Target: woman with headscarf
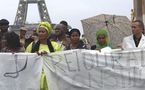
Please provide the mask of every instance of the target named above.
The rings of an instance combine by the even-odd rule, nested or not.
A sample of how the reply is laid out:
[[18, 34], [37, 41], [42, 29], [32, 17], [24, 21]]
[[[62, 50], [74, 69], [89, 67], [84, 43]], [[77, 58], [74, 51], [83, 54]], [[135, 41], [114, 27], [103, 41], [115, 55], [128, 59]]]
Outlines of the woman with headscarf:
[[[36, 43], [34, 42], [30, 43], [26, 49], [26, 52], [30, 52], [33, 53], [38, 52], [39, 54], [44, 53], [48, 53], [52, 52], [61, 51], [61, 46], [55, 42], [51, 41], [48, 39], [51, 33], [52, 29], [51, 24], [47, 22], [41, 22], [38, 27], [37, 31], [39, 39]], [[42, 72], [40, 82], [40, 90], [48, 90], [47, 81], [44, 69], [42, 69]]]
[[38, 27], [37, 31], [39, 39], [38, 42], [36, 42], [35, 46], [33, 42], [29, 44], [27, 48], [26, 47], [26, 52], [33, 52], [31, 53], [37, 52], [41, 53], [42, 52], [48, 52], [48, 53], [52, 52], [61, 51], [61, 46], [55, 42], [51, 41], [51, 43], [49, 39], [48, 39], [51, 34], [52, 30], [51, 24], [47, 22], [41, 22]]
[[94, 45], [90, 48], [93, 50], [99, 50], [99, 51], [104, 48], [107, 47], [111, 48], [109, 41], [109, 39], [108, 35], [107, 30], [103, 29], [99, 29], [98, 31], [97, 29], [96, 36], [96, 45]]

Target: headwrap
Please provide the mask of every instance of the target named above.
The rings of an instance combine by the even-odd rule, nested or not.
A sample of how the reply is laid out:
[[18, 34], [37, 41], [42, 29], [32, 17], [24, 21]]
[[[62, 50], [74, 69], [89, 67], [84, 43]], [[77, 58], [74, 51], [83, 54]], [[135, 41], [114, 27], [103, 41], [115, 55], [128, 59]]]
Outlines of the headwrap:
[[[109, 40], [108, 36], [107, 31], [106, 29], [99, 29], [98, 31], [97, 29], [96, 36], [96, 40], [97, 40], [96, 44], [96, 48], [100, 48], [99, 49], [109, 46], [110, 48]], [[103, 45], [101, 45], [99, 44], [97, 39], [99, 35], [104, 35], [106, 39], [106, 43]]]
[[40, 27], [45, 28], [48, 33], [48, 35], [50, 35], [52, 31], [52, 27], [50, 23], [48, 22], [40, 22], [38, 27], [37, 32], [38, 33]]

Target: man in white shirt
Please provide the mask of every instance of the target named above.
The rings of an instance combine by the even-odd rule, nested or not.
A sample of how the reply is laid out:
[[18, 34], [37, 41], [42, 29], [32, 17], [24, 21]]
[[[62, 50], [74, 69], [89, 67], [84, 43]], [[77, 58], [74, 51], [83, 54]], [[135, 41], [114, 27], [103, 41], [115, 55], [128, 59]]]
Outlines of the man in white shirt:
[[123, 40], [122, 47], [124, 49], [140, 48], [145, 48], [145, 36], [143, 35], [144, 31], [144, 25], [142, 21], [140, 20], [136, 20], [132, 22], [132, 27], [131, 25], [132, 31], [132, 35], [129, 36], [124, 38]]

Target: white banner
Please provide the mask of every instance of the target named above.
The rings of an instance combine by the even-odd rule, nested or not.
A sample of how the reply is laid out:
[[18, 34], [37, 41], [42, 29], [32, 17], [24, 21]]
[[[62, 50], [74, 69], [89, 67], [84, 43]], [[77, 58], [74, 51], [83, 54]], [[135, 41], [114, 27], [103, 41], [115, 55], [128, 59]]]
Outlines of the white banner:
[[[0, 90], [40, 90], [40, 78], [43, 64], [45, 66], [44, 69], [47, 76], [48, 86], [49, 90], [144, 90], [145, 88], [145, 50], [137, 49], [138, 50], [125, 51], [113, 52], [111, 53], [101, 54], [96, 51], [88, 50], [75, 50], [65, 51], [58, 53], [49, 54], [45, 56], [41, 57], [36, 54], [32, 54], [18, 53], [14, 54], [8, 53], [1, 53], [0, 56]], [[43, 59], [44, 63], [44, 64], [42, 62]]]
[[44, 62], [45, 70], [47, 77], [49, 90], [144, 90], [145, 88], [145, 50], [140, 50], [122, 51], [105, 54], [98, 54], [98, 52], [90, 50], [71, 50], [69, 51], [63, 51], [65, 52], [51, 54], [50, 56], [43, 56]]
[[27, 54], [23, 53], [23, 54], [18, 53], [20, 54], [4, 53], [0, 53], [0, 90], [40, 90], [40, 79], [42, 68], [42, 59], [36, 54]]

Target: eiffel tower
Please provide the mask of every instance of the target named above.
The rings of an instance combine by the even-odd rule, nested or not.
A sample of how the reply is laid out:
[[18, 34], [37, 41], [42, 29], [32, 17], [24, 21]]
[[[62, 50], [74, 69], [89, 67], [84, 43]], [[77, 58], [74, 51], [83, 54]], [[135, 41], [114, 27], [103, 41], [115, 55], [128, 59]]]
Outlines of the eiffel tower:
[[43, 21], [47, 21], [51, 23], [51, 22], [48, 12], [46, 5], [45, 0], [20, 0], [19, 3], [16, 15], [14, 23], [14, 26], [22, 26], [26, 24], [26, 20], [28, 7], [28, 4], [37, 4], [38, 5], [38, 9], [40, 17], [40, 20]]

